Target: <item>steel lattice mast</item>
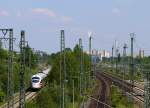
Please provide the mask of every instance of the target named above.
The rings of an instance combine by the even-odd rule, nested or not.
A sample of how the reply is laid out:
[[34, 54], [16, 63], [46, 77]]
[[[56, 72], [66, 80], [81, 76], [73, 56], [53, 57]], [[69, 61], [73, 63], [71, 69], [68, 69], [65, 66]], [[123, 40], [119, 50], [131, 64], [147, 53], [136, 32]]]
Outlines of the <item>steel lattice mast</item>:
[[[89, 82], [88, 80], [89, 84], [91, 81], [91, 76], [93, 76], [92, 71], [92, 50], [91, 45], [92, 37], [92, 33], [90, 32], [88, 33], [89, 37], [89, 55], [90, 59], [89, 70]], [[91, 86], [92, 85], [90, 85], [90, 86]]]
[[60, 53], [60, 108], [65, 108], [65, 99], [66, 101], [65, 96], [65, 89], [67, 80], [66, 67], [66, 63], [65, 59], [66, 61], [65, 52], [65, 41], [64, 30], [61, 30], [61, 36], [60, 45], [61, 43], [60, 48], [61, 52]]
[[[131, 41], [131, 57], [130, 64], [131, 68], [130, 73], [130, 83], [132, 84], [131, 88], [130, 93], [133, 95], [132, 91], [133, 93], [134, 81], [134, 61], [133, 48], [134, 47], [133, 43], [135, 35], [135, 33], [130, 33]], [[131, 102], [133, 102], [132, 95], [131, 97]]]
[[114, 44], [112, 47], [112, 55], [111, 59], [112, 67], [112, 71], [113, 73], [114, 63]]
[[126, 67], [126, 54], [127, 56], [126, 51], [127, 47], [128, 49], [127, 44], [124, 44], [123, 49], [123, 68], [124, 66], [123, 78], [125, 81], [125, 77]]
[[20, 46], [20, 71], [19, 76], [20, 74], [20, 91], [19, 104], [19, 108], [24, 108], [25, 106], [25, 84], [24, 80], [25, 66], [25, 32], [23, 31], [21, 31], [21, 35]]
[[84, 80], [83, 75], [83, 52], [82, 39], [80, 37], [79, 41], [79, 45], [80, 53], [80, 73], [79, 74], [80, 78], [79, 76], [80, 80], [80, 95], [84, 94], [83, 93], [83, 78]]
[[149, 76], [150, 72], [149, 70], [144, 70], [144, 76], [145, 78], [144, 83], [145, 81], [144, 90], [144, 108], [150, 108], [150, 74]]
[[[14, 42], [13, 33], [13, 29], [0, 29], [0, 30], [3, 34], [3, 36], [4, 37], [0, 38], [2, 41], [2, 39], [10, 41], [9, 42], [9, 50], [8, 65], [8, 73], [7, 88], [7, 105], [8, 103], [7, 107], [9, 108], [13, 108], [14, 106], [14, 87], [13, 72], [13, 40]], [[10, 33], [8, 35], [10, 36], [6, 37], [7, 33]]]
[[8, 89], [7, 93], [8, 91], [7, 95], [8, 93], [8, 99], [9, 97], [8, 102], [8, 108], [13, 108], [14, 106], [14, 88], [13, 73], [13, 29], [10, 29], [9, 32], [9, 57], [8, 72], [8, 87], [7, 91]]

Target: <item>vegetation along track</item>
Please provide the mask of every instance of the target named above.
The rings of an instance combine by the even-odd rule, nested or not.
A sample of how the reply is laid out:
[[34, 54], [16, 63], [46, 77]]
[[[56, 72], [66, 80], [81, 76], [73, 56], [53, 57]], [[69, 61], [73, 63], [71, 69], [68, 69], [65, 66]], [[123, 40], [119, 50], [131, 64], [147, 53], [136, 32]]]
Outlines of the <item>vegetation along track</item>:
[[[27, 89], [25, 95], [25, 99], [26, 101], [30, 101], [37, 96], [37, 91], [35, 90]], [[14, 98], [14, 108], [18, 108], [19, 106], [19, 94], [17, 94]], [[0, 107], [1, 108], [7, 108], [7, 103], [6, 103], [1, 106]]]
[[[111, 75], [107, 73], [101, 72], [102, 73], [98, 72], [96, 73], [103, 77], [108, 79], [113, 82], [116, 86], [118, 86], [122, 89], [123, 89], [126, 94], [131, 95], [132, 95], [132, 99], [133, 98], [135, 102], [137, 102], [142, 105], [143, 105], [144, 101], [144, 96], [143, 98], [144, 92], [144, 90], [139, 87], [135, 85], [133, 85], [130, 83], [124, 80], [120, 79], [120, 78], [113, 75]], [[132, 88], [133, 86], [133, 90]]]

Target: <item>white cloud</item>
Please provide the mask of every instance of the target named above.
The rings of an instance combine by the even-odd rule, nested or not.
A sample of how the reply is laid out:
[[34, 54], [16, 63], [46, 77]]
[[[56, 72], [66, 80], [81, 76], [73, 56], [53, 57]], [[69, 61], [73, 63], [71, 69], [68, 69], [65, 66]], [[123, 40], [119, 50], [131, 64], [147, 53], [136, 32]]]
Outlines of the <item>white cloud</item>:
[[4, 10], [0, 10], [0, 16], [9, 16], [9, 13], [8, 12]]
[[116, 8], [113, 8], [112, 11], [112, 13], [117, 14], [119, 14], [120, 13], [120, 9]]
[[62, 18], [63, 22], [66, 22], [67, 23], [72, 21], [73, 20], [72, 17], [68, 16], [63, 16]]
[[[63, 15], [62, 15], [59, 13], [54, 12], [54, 11], [47, 8], [35, 8], [31, 10], [32, 14], [44, 15], [48, 17], [53, 18], [51, 17], [55, 18], [55, 20], [59, 22], [60, 21], [64, 23], [68, 23], [72, 22], [73, 18], [69, 16]], [[20, 15], [19, 14], [19, 16], [20, 16]]]
[[32, 12], [36, 14], [41, 14], [45, 15], [49, 17], [56, 17], [56, 13], [51, 10], [50, 10], [46, 8], [34, 8], [36, 9], [32, 9]]

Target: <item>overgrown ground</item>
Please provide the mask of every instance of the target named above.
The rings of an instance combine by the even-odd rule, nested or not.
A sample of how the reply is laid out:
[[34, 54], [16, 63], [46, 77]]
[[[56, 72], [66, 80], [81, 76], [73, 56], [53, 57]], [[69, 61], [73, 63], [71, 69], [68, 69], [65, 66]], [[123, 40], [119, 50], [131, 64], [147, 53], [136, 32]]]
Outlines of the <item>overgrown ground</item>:
[[[60, 107], [59, 100], [60, 91], [59, 93], [60, 86], [55, 83], [56, 84], [51, 84], [45, 87], [40, 90], [39, 90], [38, 94], [39, 93], [37, 97], [31, 101], [26, 103], [26, 108], [58, 108]], [[95, 86], [96, 82], [97, 81], [92, 80], [94, 81], [91, 81], [92, 87], [87, 89], [84, 89], [84, 93], [86, 93], [82, 95], [84, 96], [80, 96], [80, 93], [78, 92], [78, 88], [75, 88], [75, 98], [74, 107], [73, 106], [73, 102], [72, 97], [73, 99], [72, 95], [73, 91], [72, 87], [70, 88], [68, 88], [68, 94], [66, 94], [67, 102], [66, 101], [67, 108], [76, 108], [80, 108], [81, 104], [85, 103], [89, 100], [87, 96], [88, 95], [92, 94], [94, 91]]]
[[[88, 80], [89, 76], [89, 64], [90, 59], [88, 55], [86, 53], [82, 53], [83, 58], [84, 56], [83, 62], [83, 66], [82, 70], [83, 74], [81, 82], [82, 84], [82, 90], [84, 93], [80, 94], [79, 77], [81, 75], [80, 72], [81, 67], [80, 63], [81, 57], [81, 50], [78, 45], [76, 45], [73, 50], [69, 48], [66, 48], [65, 50], [66, 60], [66, 65], [67, 81], [65, 89], [65, 108], [72, 108], [73, 106], [73, 79], [74, 81], [74, 102], [75, 104], [74, 108], [79, 108], [83, 100], [85, 94], [87, 95], [91, 90], [90, 89], [92, 88], [86, 89], [88, 84], [89, 84]], [[60, 97], [62, 97], [62, 88], [60, 88], [60, 69], [61, 71], [61, 82], [65, 81], [64, 80], [64, 70], [63, 72], [64, 66], [63, 61], [61, 63], [61, 70], [60, 67], [60, 60], [63, 60], [62, 56], [61, 56], [60, 52], [58, 52], [54, 54], [51, 54], [48, 64], [52, 66], [52, 69], [50, 73], [46, 79], [47, 85], [45, 88], [41, 89], [38, 96], [32, 102], [26, 103], [26, 107], [29, 108], [59, 108], [60, 106]], [[92, 83], [91, 80], [90, 83]]]
[[122, 90], [121, 90], [117, 87], [113, 85], [111, 87], [111, 97], [110, 95], [111, 99], [111, 106], [114, 108], [133, 108], [133, 105], [130, 101], [129, 103], [129, 98], [128, 98], [123, 94]]

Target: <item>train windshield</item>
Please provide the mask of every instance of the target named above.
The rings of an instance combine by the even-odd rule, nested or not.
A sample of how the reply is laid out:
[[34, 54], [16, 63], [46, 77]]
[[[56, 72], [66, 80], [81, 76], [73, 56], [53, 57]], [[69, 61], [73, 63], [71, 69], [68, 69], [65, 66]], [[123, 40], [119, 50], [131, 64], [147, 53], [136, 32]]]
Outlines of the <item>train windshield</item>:
[[39, 82], [40, 78], [38, 77], [33, 77], [32, 80], [32, 82], [37, 83]]

